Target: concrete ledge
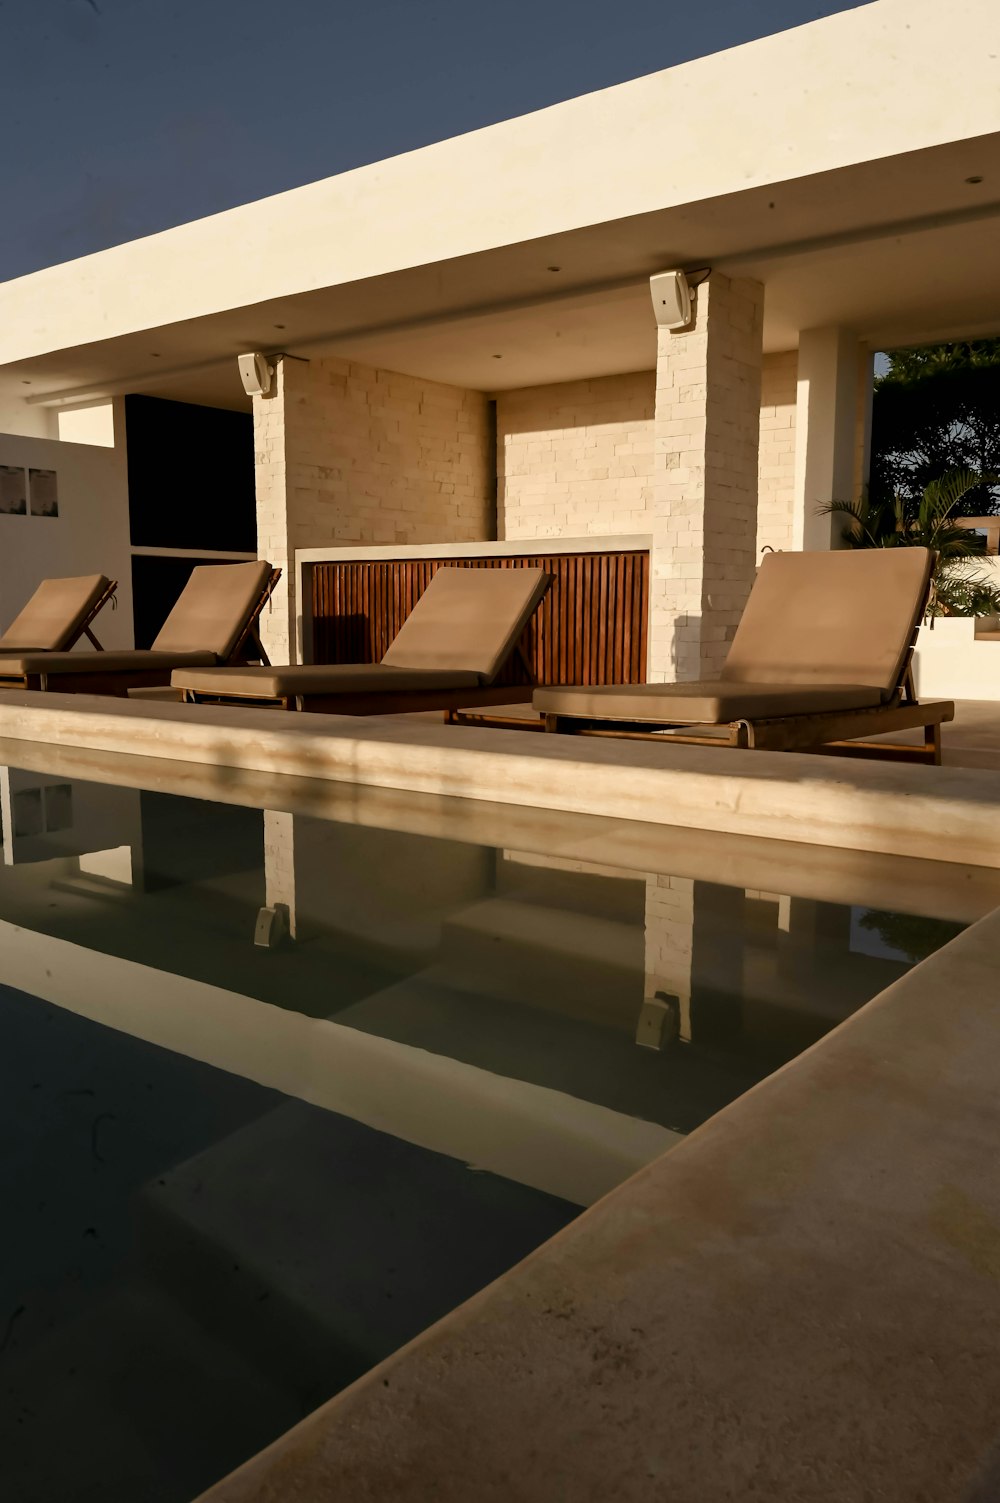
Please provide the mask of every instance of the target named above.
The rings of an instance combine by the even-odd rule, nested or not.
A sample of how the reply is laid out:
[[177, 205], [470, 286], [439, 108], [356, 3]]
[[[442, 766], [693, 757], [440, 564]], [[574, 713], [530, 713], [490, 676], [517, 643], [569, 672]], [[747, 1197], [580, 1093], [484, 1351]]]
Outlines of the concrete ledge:
[[913, 766], [787, 753], [744, 752], [454, 727], [405, 716], [365, 719], [6, 691], [0, 694], [0, 737], [10, 741], [45, 742], [102, 753], [150, 756], [210, 768], [221, 791], [234, 770], [307, 777], [341, 783], [564, 811], [832, 847], [993, 867], [1000, 865], [1000, 784], [990, 771]]
[[996, 978], [1000, 915], [993, 915], [940, 951], [829, 1036], [610, 1195], [513, 1271], [394, 1356], [205, 1495], [203, 1503], [362, 1503], [551, 1503], [554, 1499], [726, 1503], [758, 1496], [773, 1503], [969, 1502], [997, 1497], [992, 1463], [1000, 1428], [1000, 1194], [995, 1151], [1000, 1133], [1000, 993]]
[[0, 763], [68, 778], [287, 813], [327, 821], [497, 848], [515, 847], [519, 852], [590, 869], [597, 865], [645, 875], [654, 872], [813, 899], [893, 910], [905, 883], [907, 910], [917, 915], [971, 924], [1000, 906], [1000, 867], [972, 866], [930, 859], [915, 862], [889, 855], [799, 843], [794, 840], [743, 836], [655, 823], [506, 804], [269, 773], [227, 769], [224, 781], [213, 766], [133, 755], [112, 757], [102, 751], [0, 739]]

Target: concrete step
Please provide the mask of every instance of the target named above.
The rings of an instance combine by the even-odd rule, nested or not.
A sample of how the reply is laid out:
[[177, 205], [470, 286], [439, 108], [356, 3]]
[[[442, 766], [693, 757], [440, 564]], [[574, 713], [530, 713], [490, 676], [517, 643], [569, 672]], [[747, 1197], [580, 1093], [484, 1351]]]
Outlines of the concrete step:
[[425, 1150], [302, 1102], [288, 1102], [181, 1165], [144, 1189], [138, 1208], [143, 1265], [193, 1316], [278, 1379], [323, 1395], [341, 1388], [505, 1271], [573, 1218], [577, 1209], [566, 1202]]
[[453, 986], [479, 994], [509, 1000], [634, 1033], [643, 998], [645, 967], [643, 926], [511, 898], [499, 897], [469, 906], [451, 917], [442, 928], [441, 963], [447, 967]]
[[444, 962], [364, 998], [338, 1014], [337, 1023], [457, 1060], [502, 1076], [545, 1087], [631, 1117], [682, 1132], [690, 1131], [757, 1081], [760, 1072], [738, 1059], [713, 1059], [690, 1047], [672, 1047], [658, 1052], [635, 1044], [636, 1005], [630, 996], [618, 1018], [602, 1024], [505, 998], [455, 986], [453, 968]]
[[18, 1324], [12, 1327], [3, 1356], [0, 1403], [0, 1492], [11, 1503], [186, 1503], [299, 1420], [311, 1405], [297, 1384], [280, 1383], [228, 1347], [157, 1287], [133, 1280], [92, 1301], [88, 1309], [23, 1350], [18, 1343]]
[[645, 910], [645, 879], [639, 874], [630, 871], [612, 872], [573, 868], [571, 863], [552, 865], [548, 860], [516, 852], [502, 853], [496, 864], [496, 896], [628, 923], [642, 924]]

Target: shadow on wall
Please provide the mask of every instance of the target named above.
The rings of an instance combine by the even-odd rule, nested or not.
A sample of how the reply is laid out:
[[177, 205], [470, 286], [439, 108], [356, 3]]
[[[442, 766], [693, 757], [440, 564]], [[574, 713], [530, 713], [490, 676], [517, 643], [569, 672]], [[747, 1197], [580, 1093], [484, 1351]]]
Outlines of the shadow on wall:
[[655, 370], [500, 392], [496, 398], [497, 504], [501, 537], [645, 530], [652, 497]]
[[678, 682], [695, 681], [705, 676], [702, 661], [702, 645], [701, 641], [702, 619], [700, 615], [683, 614], [675, 618], [670, 646], [670, 660], [673, 670], [673, 678]]

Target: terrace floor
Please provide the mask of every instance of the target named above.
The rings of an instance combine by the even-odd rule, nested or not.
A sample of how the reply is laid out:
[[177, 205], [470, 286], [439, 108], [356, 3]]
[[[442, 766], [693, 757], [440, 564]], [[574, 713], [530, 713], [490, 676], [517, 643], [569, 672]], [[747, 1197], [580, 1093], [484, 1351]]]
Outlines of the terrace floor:
[[[963, 700], [956, 702], [956, 715], [954, 721], [943, 726], [942, 731], [943, 760], [947, 765], [974, 768], [1000, 768], [1000, 701], [981, 701]], [[906, 739], [902, 736], [889, 736], [885, 740]]]

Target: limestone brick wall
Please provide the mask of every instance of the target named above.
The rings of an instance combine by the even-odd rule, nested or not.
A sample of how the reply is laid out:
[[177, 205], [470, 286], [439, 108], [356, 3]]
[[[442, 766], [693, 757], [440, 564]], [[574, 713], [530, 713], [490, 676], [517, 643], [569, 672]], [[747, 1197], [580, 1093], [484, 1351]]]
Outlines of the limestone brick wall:
[[753, 581], [756, 558], [758, 459], [760, 428], [763, 290], [758, 282], [715, 274], [698, 291], [696, 320], [688, 330], [659, 330], [654, 451], [654, 542], [652, 564], [649, 676], [652, 680], [683, 681], [718, 675]]
[[497, 399], [497, 465], [499, 537], [509, 539], [650, 532], [651, 526], [655, 373], [650, 371], [502, 392]]
[[797, 390], [797, 352], [793, 350], [763, 356], [761, 375], [760, 440], [758, 463], [758, 481], [757, 562], [766, 545], [778, 551], [793, 548], [793, 523], [795, 499], [795, 433]]
[[275, 392], [254, 402], [259, 549], [262, 555], [285, 570], [276, 604], [264, 622], [265, 646], [274, 661], [293, 661], [295, 645], [294, 554], [297, 548], [347, 545], [483, 541], [492, 536], [495, 525], [493, 438], [487, 398], [483, 394], [336, 359], [302, 362], [287, 358], [279, 362]]

